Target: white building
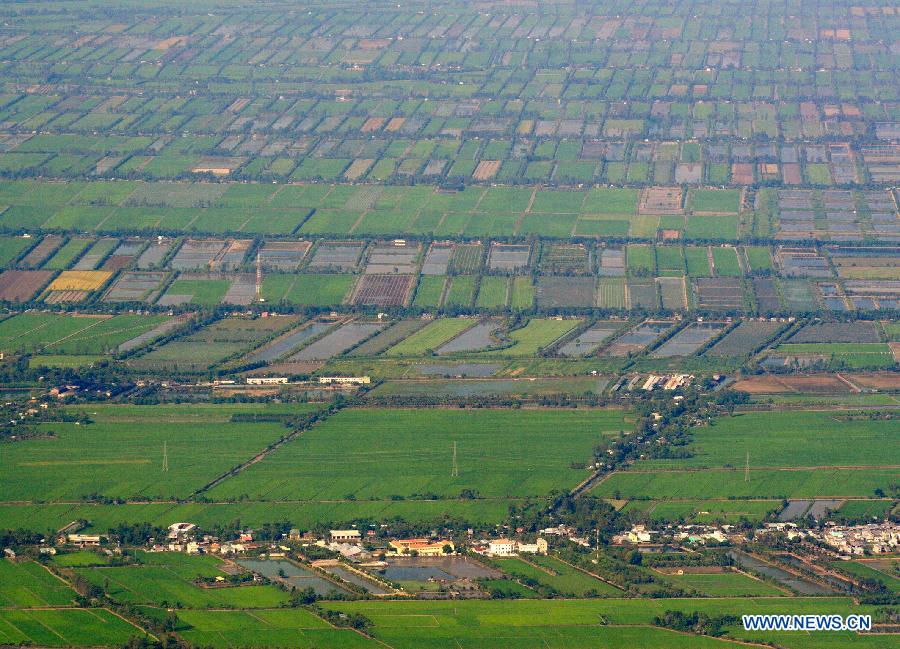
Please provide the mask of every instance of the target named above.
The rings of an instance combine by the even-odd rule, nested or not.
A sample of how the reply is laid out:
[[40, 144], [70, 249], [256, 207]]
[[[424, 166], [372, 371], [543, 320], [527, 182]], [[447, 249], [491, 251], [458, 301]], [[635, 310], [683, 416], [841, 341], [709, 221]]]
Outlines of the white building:
[[535, 543], [522, 543], [515, 540], [503, 538], [489, 541], [486, 554], [493, 556], [513, 556], [517, 554], [547, 554], [548, 546], [546, 539], [538, 538]]
[[360, 541], [361, 537], [359, 530], [352, 529], [350, 530], [331, 530], [330, 533], [331, 540], [334, 542], [355, 542]]
[[492, 556], [513, 556], [516, 552], [516, 543], [514, 540], [506, 539], [497, 539], [489, 542], [488, 547], [488, 553]]
[[331, 376], [333, 377], [319, 377], [318, 382], [323, 385], [340, 384], [354, 384], [359, 385], [370, 384], [371, 380], [369, 376], [341, 377]]

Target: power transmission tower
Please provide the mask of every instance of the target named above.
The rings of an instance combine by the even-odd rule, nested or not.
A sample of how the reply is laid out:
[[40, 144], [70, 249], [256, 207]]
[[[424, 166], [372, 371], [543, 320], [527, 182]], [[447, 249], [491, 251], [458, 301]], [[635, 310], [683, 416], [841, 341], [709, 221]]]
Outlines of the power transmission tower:
[[452, 462], [451, 477], [458, 477], [459, 475], [457, 459], [457, 444], [455, 440], [453, 443], [453, 457]]
[[749, 456], [749, 452], [748, 450], [746, 454], [745, 477], [745, 482], [750, 482], [750, 471]]
[[168, 465], [167, 442], [164, 442], [163, 455], [162, 472], [168, 472], [169, 469]]
[[262, 302], [261, 293], [262, 278], [261, 257], [260, 253], [258, 250], [256, 260], [256, 279], [255, 292], [256, 302]]

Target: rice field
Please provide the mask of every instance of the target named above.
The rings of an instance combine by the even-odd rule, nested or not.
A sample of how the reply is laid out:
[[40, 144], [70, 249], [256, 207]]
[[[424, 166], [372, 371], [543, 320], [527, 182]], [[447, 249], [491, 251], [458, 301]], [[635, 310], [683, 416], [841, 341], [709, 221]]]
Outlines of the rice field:
[[[289, 432], [281, 421], [244, 423], [231, 422], [231, 414], [254, 412], [302, 413], [312, 411], [316, 406], [200, 406], [196, 405], [122, 406], [97, 404], [86, 408], [90, 423], [66, 421], [40, 423], [36, 428], [47, 435], [11, 444], [4, 452], [5, 471], [0, 476], [0, 487], [8, 500], [75, 500], [95, 494], [124, 498], [139, 496], [160, 497], [185, 496]], [[169, 471], [162, 471], [164, 454], [168, 456]]]
[[480, 353], [479, 356], [487, 357], [498, 356], [524, 357], [536, 355], [542, 350], [547, 348], [564, 335], [579, 325], [583, 321], [575, 319], [568, 320], [533, 318], [522, 327], [509, 332], [506, 336], [509, 345], [498, 349]]
[[455, 318], [443, 318], [435, 320], [385, 352], [385, 356], [420, 356], [439, 347], [475, 324], [477, 321], [471, 319]]
[[[310, 500], [327, 500], [351, 497], [360, 500], [435, 494], [441, 498], [456, 498], [463, 489], [472, 489], [483, 497], [517, 497], [550, 493], [550, 489], [572, 487], [586, 477], [586, 471], [572, 468], [570, 463], [587, 460], [593, 443], [603, 435], [614, 434], [627, 427], [620, 410], [463, 411], [442, 409], [432, 410], [348, 409], [334, 415], [242, 473], [214, 488], [210, 496], [223, 498], [246, 493], [258, 498], [277, 499], [300, 493]], [[457, 448], [458, 477], [450, 477], [454, 442]], [[550, 435], [554, 443], [547, 444]]]

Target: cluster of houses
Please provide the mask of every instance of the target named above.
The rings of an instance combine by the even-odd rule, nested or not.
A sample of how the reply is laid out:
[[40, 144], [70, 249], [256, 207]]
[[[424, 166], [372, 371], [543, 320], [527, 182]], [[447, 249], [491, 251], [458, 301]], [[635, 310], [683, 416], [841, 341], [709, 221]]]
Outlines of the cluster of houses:
[[[377, 545], [374, 529], [363, 533], [357, 529], [331, 530], [325, 538], [320, 538], [310, 533], [303, 533], [293, 528], [285, 537], [287, 541], [313, 545], [330, 550], [351, 561], [369, 561], [378, 556], [439, 557], [454, 555], [459, 550], [453, 540], [441, 538], [400, 538], [389, 540], [385, 546], [372, 550], [373, 543]], [[252, 531], [244, 532], [234, 541], [224, 542], [208, 535], [198, 536], [196, 525], [192, 523], [180, 522], [169, 525], [165, 539], [157, 539], [149, 549], [156, 552], [170, 551], [191, 554], [207, 554], [232, 555], [260, 549], [260, 544], [254, 541]], [[508, 538], [484, 539], [470, 542], [470, 548], [476, 553], [490, 557], [503, 557], [521, 554], [548, 554], [547, 540], [539, 536], [534, 543], [530, 543]], [[104, 534], [61, 533], [57, 543], [83, 548], [100, 547], [108, 540]], [[572, 536], [573, 530], [561, 526], [544, 530], [546, 534], [564, 537], [587, 546], [587, 540]]]
[[634, 526], [629, 530], [613, 536], [612, 543], [616, 545], [658, 545], [670, 542], [676, 542], [684, 544], [721, 544], [727, 542], [740, 542], [744, 537], [744, 533], [734, 526], [728, 525], [718, 526], [696, 525], [689, 525], [669, 526], [662, 529], [651, 529], [644, 525], [639, 524]]
[[689, 374], [671, 374], [659, 375], [651, 374], [645, 375], [641, 374], [637, 374], [632, 376], [624, 376], [613, 386], [612, 391], [615, 392], [620, 390], [629, 391], [639, 390], [648, 391], [652, 391], [660, 387], [666, 391], [671, 391], [689, 386], [694, 380], [696, 376]]
[[[900, 525], [887, 521], [878, 523], [849, 526], [829, 522], [820, 528], [802, 528], [793, 522], [778, 522], [766, 523], [755, 531], [755, 536], [770, 534], [782, 534], [789, 540], [808, 540], [823, 543], [839, 554], [848, 557], [875, 554], [895, 553], [900, 551]], [[746, 531], [730, 525], [715, 526], [691, 525], [667, 526], [654, 530], [644, 525], [634, 525], [631, 529], [613, 536], [612, 543], [619, 545], [659, 545], [672, 542], [683, 544], [720, 544], [728, 542], [738, 544], [746, 540]]]
[[787, 522], [772, 523], [765, 525], [768, 530], [781, 532], [791, 539], [801, 539], [818, 541], [828, 546], [833, 550], [847, 558], [869, 554], [886, 554], [900, 552], [900, 524], [887, 522], [850, 526], [828, 523], [822, 528], [802, 529], [793, 523]]

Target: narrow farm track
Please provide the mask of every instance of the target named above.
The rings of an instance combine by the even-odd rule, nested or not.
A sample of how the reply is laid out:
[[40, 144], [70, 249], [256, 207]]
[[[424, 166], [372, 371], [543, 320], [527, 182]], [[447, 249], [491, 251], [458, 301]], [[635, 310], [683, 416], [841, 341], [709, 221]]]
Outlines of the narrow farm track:
[[556, 559], [561, 562], [579, 572], [588, 575], [613, 587], [620, 591], [624, 590], [621, 586], [603, 577], [596, 573], [569, 562], [557, 556]]
[[840, 373], [835, 373], [835, 377], [844, 383], [850, 388], [852, 392], [856, 393], [860, 393], [862, 392], [861, 388], [860, 388], [845, 377]]
[[[5, 506], [63, 505], [68, 506], [110, 506], [119, 507], [153, 505], [178, 505], [191, 502], [189, 498], [184, 500], [144, 500], [128, 501], [119, 504], [109, 505], [94, 503], [87, 501], [61, 500], [33, 501], [0, 501], [0, 507]], [[357, 503], [361, 501], [350, 499], [258, 499], [246, 501], [202, 501], [206, 505], [217, 505], [221, 506], [248, 503], [285, 504], [289, 505]], [[483, 502], [502, 502], [527, 500], [526, 496], [515, 497], [497, 496], [481, 496], [477, 499], [465, 498], [441, 498], [437, 499], [421, 498], [421, 502], [471, 502], [475, 500]], [[388, 499], [372, 500], [366, 499], [366, 503], [380, 503], [389, 504], [397, 501]], [[405, 500], [414, 502], [419, 499], [408, 498]]]
[[[205, 492], [217, 486], [229, 478], [235, 476], [249, 467], [259, 462], [265, 458], [271, 453], [302, 435], [312, 424], [310, 426], [299, 428], [270, 445], [246, 461], [224, 473], [193, 492], [188, 496], [188, 500], [192, 499]], [[325, 410], [321, 415], [314, 423], [320, 422], [326, 419], [337, 410], [331, 411]]]
[[[900, 469], [900, 465], [823, 465], [786, 467], [753, 465], [751, 471], [761, 470], [772, 471], [787, 471], [828, 470], [832, 469], [845, 470], [888, 469]], [[696, 468], [690, 468], [668, 469], [664, 468], [654, 469], [629, 469], [625, 471], [618, 471], [618, 473], [643, 474], [674, 473], [688, 473], [725, 472], [743, 472], [744, 468], [712, 467], [700, 467]]]

